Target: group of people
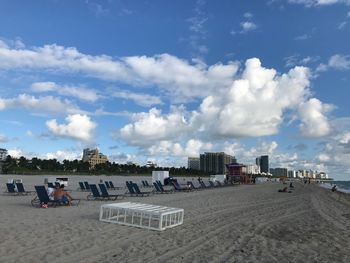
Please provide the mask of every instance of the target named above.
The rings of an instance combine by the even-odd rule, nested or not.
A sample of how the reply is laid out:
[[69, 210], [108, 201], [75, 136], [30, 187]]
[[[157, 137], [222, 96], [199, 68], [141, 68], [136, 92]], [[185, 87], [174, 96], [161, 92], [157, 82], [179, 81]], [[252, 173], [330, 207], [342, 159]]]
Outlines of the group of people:
[[57, 184], [53, 187], [48, 187], [48, 190], [47, 190], [50, 200], [53, 200], [59, 203], [65, 204], [67, 205], [71, 205], [71, 202], [73, 198], [70, 195], [67, 191], [65, 191], [63, 183], [62, 185]]

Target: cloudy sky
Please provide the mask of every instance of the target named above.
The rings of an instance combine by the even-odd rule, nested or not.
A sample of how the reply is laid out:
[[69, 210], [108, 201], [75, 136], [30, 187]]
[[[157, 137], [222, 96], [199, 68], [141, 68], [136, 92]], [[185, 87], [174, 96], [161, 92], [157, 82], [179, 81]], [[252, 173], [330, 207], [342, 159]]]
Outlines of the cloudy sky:
[[226, 0], [214, 1], [196, 0], [167, 1], [86, 0], [76, 1], [54, 0], [31, 1], [3, 0], [0, 5], [0, 148], [6, 148], [14, 156], [66, 159], [80, 158], [84, 147], [97, 147], [113, 161], [124, 163], [131, 160], [143, 165], [149, 159], [163, 166], [186, 166], [188, 156], [196, 156], [205, 151], [223, 151], [236, 156], [239, 162], [254, 164], [255, 157], [264, 154], [270, 155], [271, 167], [287, 167], [291, 169], [312, 169], [329, 172], [330, 176], [339, 179], [350, 179], [350, 70], [350, 0]]

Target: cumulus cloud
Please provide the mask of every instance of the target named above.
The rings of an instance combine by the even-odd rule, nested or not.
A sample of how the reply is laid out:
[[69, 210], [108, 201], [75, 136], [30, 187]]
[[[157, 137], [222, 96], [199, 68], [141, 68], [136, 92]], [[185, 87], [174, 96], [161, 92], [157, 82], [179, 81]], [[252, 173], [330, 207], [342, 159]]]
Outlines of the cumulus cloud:
[[15, 108], [22, 108], [39, 113], [44, 113], [48, 112], [53, 113], [64, 113], [69, 114], [82, 112], [78, 107], [74, 105], [68, 100], [63, 100], [50, 96], [46, 96], [38, 97], [32, 96], [25, 94], [19, 94], [18, 97], [7, 99], [0, 98], [0, 110]]
[[163, 104], [160, 98], [160, 97], [147, 94], [139, 93], [135, 93], [128, 91], [117, 91], [112, 93], [112, 96], [116, 98], [120, 98], [124, 99], [131, 100], [136, 104], [140, 105], [141, 106], [149, 107], [154, 105]]
[[152, 144], [157, 141], [173, 139], [180, 136], [187, 130], [189, 129], [188, 124], [184, 117], [182, 110], [174, 107], [169, 114], [162, 115], [161, 111], [155, 108], [150, 109], [149, 112], [139, 113], [133, 114], [131, 118], [133, 122], [124, 126], [124, 127], [120, 129], [120, 133], [119, 136], [131, 144], [136, 145], [148, 145]]
[[199, 114], [197, 118], [201, 124], [201, 128], [214, 135], [222, 137], [229, 137], [262, 136], [276, 134], [283, 119], [283, 114], [285, 110], [295, 108], [308, 95], [309, 77], [309, 72], [307, 68], [301, 67], [295, 67], [288, 72], [279, 76], [274, 69], [267, 69], [262, 67], [259, 58], [248, 59], [241, 78], [234, 81], [230, 89], [225, 93], [209, 96], [205, 98], [200, 106]]
[[210, 143], [206, 143], [200, 140], [192, 139], [191, 139], [187, 141], [188, 142], [184, 146], [179, 143], [174, 143], [170, 141], [162, 141], [155, 143], [155, 144], [148, 148], [148, 152], [152, 155], [175, 156], [184, 156], [182, 157], [191, 156], [199, 156], [200, 152], [211, 150], [214, 146]]
[[238, 63], [230, 61], [226, 64], [218, 63], [211, 65], [193, 63], [168, 54], [161, 54], [150, 57], [146, 56], [135, 56], [119, 58], [114, 58], [105, 55], [93, 56], [81, 53], [74, 47], [65, 47], [53, 44], [29, 49], [15, 49], [4, 45], [0, 45], [0, 69], [5, 70], [43, 70], [55, 74], [59, 73], [70, 74], [79, 74], [104, 80], [124, 83], [135, 86], [156, 86], [165, 92], [171, 94], [173, 99], [184, 100], [194, 98], [203, 98], [218, 88], [225, 87], [231, 83], [238, 69]]
[[[198, 109], [189, 112], [182, 108], [173, 108], [170, 113], [164, 114], [155, 107], [148, 112], [138, 113], [133, 115], [130, 123], [121, 128], [119, 134], [121, 138], [133, 145], [143, 146], [160, 141], [179, 141], [185, 138], [190, 138], [195, 134], [198, 138], [205, 137], [210, 140], [215, 139], [264, 136], [278, 133], [279, 129], [285, 118], [285, 112], [294, 112], [301, 122], [301, 130], [304, 136], [320, 137], [327, 134], [330, 130], [326, 114], [332, 107], [310, 97], [309, 85], [310, 71], [304, 67], [295, 67], [283, 74], [278, 74], [275, 70], [262, 67], [260, 59], [255, 58], [246, 60], [245, 68], [240, 77], [233, 81], [230, 87], [222, 91], [218, 91], [214, 94], [204, 98]], [[162, 149], [167, 148], [169, 144], [163, 143]]]
[[300, 129], [303, 135], [307, 137], [321, 137], [326, 135], [330, 133], [331, 128], [328, 119], [324, 114], [331, 110], [331, 106], [326, 104], [321, 104], [323, 103], [314, 97], [306, 102], [299, 104], [299, 111], [300, 119], [302, 123], [300, 125]]
[[66, 96], [74, 97], [84, 101], [95, 102], [99, 97], [96, 91], [94, 90], [83, 87], [79, 87], [67, 85], [63, 85], [63, 86], [57, 84], [53, 82], [36, 82], [31, 84], [31, 90], [35, 92], [47, 92], [54, 91], [61, 95]]
[[49, 120], [45, 123], [48, 129], [54, 136], [61, 137], [66, 137], [79, 140], [86, 141], [91, 141], [93, 138], [93, 134], [95, 127], [96, 129], [97, 124], [92, 121], [87, 115], [73, 114], [75, 115], [70, 115], [65, 119], [67, 124], [58, 124], [56, 119]]

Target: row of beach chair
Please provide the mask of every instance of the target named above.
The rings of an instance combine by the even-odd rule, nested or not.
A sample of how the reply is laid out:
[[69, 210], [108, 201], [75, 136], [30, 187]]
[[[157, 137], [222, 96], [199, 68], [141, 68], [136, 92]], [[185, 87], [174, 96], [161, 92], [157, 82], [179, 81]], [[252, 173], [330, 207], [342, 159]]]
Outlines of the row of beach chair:
[[6, 185], [7, 189], [7, 193], [6, 191], [5, 194], [16, 195], [28, 195], [33, 193], [33, 191], [26, 191], [24, 187], [23, 183], [14, 183], [16, 184], [11, 183], [7, 183]]

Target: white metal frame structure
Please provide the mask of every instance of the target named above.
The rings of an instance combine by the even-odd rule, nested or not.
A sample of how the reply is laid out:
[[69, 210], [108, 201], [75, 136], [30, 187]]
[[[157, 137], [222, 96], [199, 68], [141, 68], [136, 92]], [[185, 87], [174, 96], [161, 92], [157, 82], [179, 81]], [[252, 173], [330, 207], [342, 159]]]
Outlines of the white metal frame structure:
[[183, 224], [184, 209], [178, 208], [173, 208], [164, 206], [160, 206], [145, 204], [129, 202], [124, 202], [120, 203], [107, 204], [101, 205], [100, 210], [99, 220], [105, 222], [113, 223], [143, 228], [154, 230], [162, 231], [168, 228], [171, 228]]

